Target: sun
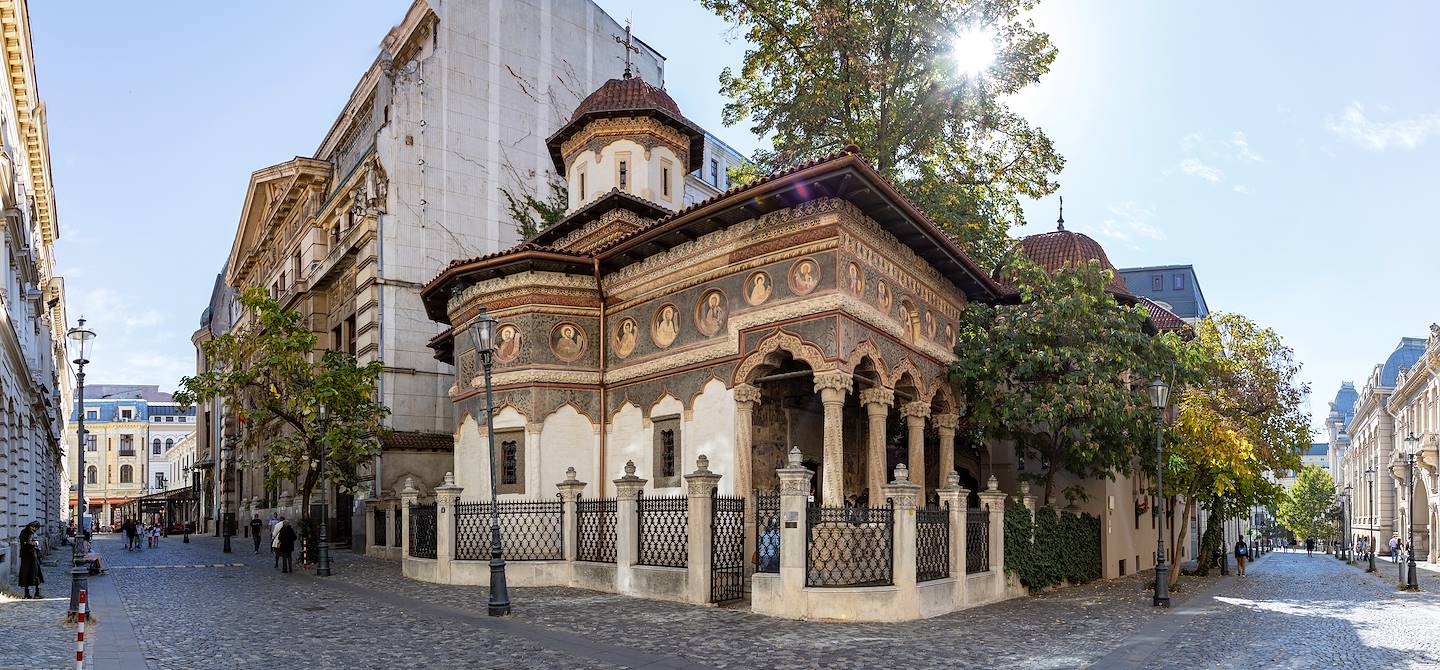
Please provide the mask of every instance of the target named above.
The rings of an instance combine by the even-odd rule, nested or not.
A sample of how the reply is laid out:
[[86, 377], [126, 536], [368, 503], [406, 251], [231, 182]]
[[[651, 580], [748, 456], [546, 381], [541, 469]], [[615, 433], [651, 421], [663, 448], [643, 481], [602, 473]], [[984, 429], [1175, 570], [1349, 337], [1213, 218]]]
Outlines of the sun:
[[951, 56], [958, 70], [963, 74], [969, 76], [979, 75], [989, 68], [996, 58], [996, 32], [989, 28], [975, 28], [959, 33], [953, 41]]

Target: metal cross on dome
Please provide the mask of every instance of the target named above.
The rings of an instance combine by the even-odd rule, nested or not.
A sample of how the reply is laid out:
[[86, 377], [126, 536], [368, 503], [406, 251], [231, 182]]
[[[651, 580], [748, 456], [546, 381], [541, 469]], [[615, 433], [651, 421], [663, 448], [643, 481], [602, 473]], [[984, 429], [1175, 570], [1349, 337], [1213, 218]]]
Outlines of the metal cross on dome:
[[618, 35], [612, 36], [616, 42], [623, 45], [625, 51], [624, 56], [625, 66], [623, 78], [628, 79], [632, 77], [632, 68], [631, 53], [640, 53], [640, 49], [633, 44], [631, 24], [628, 19], [625, 29], [625, 35], [623, 39]]

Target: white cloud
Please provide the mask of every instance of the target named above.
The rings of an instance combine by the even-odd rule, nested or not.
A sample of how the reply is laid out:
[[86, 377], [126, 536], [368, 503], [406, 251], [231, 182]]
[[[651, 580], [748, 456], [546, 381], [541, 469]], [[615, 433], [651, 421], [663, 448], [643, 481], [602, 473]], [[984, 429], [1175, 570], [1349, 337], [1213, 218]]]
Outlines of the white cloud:
[[1089, 231], [1100, 237], [1127, 245], [1131, 248], [1138, 249], [1140, 240], [1165, 240], [1165, 234], [1151, 223], [1154, 215], [1154, 211], [1131, 200], [1109, 207], [1109, 215], [1101, 221], [1099, 226]]
[[1224, 176], [1223, 170], [1206, 164], [1197, 158], [1191, 157], [1181, 161], [1180, 166], [1181, 171], [1187, 175], [1194, 176], [1213, 183], [1219, 182]]
[[1191, 132], [1181, 137], [1180, 144], [1183, 153], [1190, 155], [1197, 155], [1216, 160], [1231, 162], [1261, 162], [1265, 159], [1250, 146], [1247, 136], [1243, 131], [1235, 130], [1226, 138], [1211, 137], [1204, 132]]
[[[1391, 149], [1403, 149], [1412, 150], [1423, 144], [1431, 135], [1440, 133], [1440, 114], [1433, 113], [1389, 121], [1376, 121], [1367, 116], [1365, 108], [1360, 102], [1352, 102], [1337, 116], [1326, 116], [1325, 125], [1329, 131], [1366, 149], [1374, 151], [1385, 151]], [[1388, 107], [1380, 106], [1378, 110], [1383, 113], [1390, 111]]]
[[1247, 140], [1245, 133], [1237, 130], [1232, 132], [1230, 139], [1224, 142], [1225, 146], [1229, 148], [1234, 159], [1247, 161], [1260, 162], [1264, 160], [1262, 156], [1251, 149]]
[[189, 342], [158, 310], [134, 303], [129, 297], [110, 287], [71, 293], [67, 307], [68, 316], [73, 320], [83, 316], [97, 334], [87, 375], [94, 383], [158, 384], [162, 390], [174, 389], [181, 375], [193, 374], [193, 350], [188, 349]]
[[1232, 191], [1243, 194], [1249, 194], [1253, 191], [1251, 189], [1248, 185], [1242, 184], [1236, 184], [1232, 186]]

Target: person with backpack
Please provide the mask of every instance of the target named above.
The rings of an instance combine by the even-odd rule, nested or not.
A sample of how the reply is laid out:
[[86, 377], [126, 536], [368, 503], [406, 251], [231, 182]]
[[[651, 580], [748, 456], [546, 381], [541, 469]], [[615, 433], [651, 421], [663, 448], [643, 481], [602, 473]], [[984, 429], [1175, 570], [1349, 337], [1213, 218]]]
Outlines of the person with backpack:
[[1248, 557], [1249, 548], [1242, 537], [1237, 542], [1234, 548], [1234, 554], [1236, 561], [1238, 576], [1245, 576], [1246, 572], [1246, 564]]

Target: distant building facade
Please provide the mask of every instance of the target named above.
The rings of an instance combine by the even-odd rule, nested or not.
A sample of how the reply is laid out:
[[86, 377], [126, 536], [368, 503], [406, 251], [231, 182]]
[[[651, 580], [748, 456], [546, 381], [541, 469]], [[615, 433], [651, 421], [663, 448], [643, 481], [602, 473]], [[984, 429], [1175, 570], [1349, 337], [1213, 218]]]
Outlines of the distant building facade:
[[1192, 325], [1210, 313], [1193, 267], [1187, 264], [1129, 268], [1122, 268], [1117, 271], [1128, 290], [1135, 295], [1154, 301]]
[[[1401, 441], [1405, 434], [1397, 426], [1395, 393], [1403, 371], [1409, 371], [1423, 359], [1427, 360], [1427, 339], [1404, 337], [1383, 363], [1375, 365], [1365, 384], [1360, 389], [1353, 419], [1347, 427], [1350, 443], [1342, 464], [1345, 480], [1355, 493], [1353, 534], [1372, 536], [1380, 543], [1382, 553], [1389, 553], [1385, 544], [1391, 536], [1404, 530], [1406, 462]], [[1423, 478], [1417, 477], [1417, 509], [1425, 509]], [[1429, 545], [1423, 527], [1416, 535], [1417, 549]], [[1432, 473], [1434, 460], [1432, 447], [1430, 461]], [[1421, 537], [1426, 538], [1426, 544], [1421, 544]]]
[[0, 581], [11, 581], [18, 570], [20, 531], [33, 520], [42, 523], [40, 538], [46, 549], [60, 539], [65, 514], [64, 491], [70, 484], [65, 471], [64, 415], [71, 398], [65, 340], [65, 293], [63, 281], [55, 272], [54, 244], [59, 236], [52, 185], [45, 105], [38, 98], [27, 3], [23, 0], [0, 0], [0, 30], [3, 34], [5, 85], [0, 87], [0, 209], [5, 214], [0, 229]]
[[171, 488], [174, 478], [156, 476], [168, 472], [166, 445], [172, 450], [177, 437], [182, 438], [194, 430], [195, 407], [182, 411], [169, 393], [160, 392], [157, 385], [87, 385], [84, 402], [69, 419], [70, 434], [78, 434], [78, 418], [83, 411], [85, 420], [85, 468], [83, 473], [89, 512], [101, 526], [117, 524], [121, 506], [132, 499]]

